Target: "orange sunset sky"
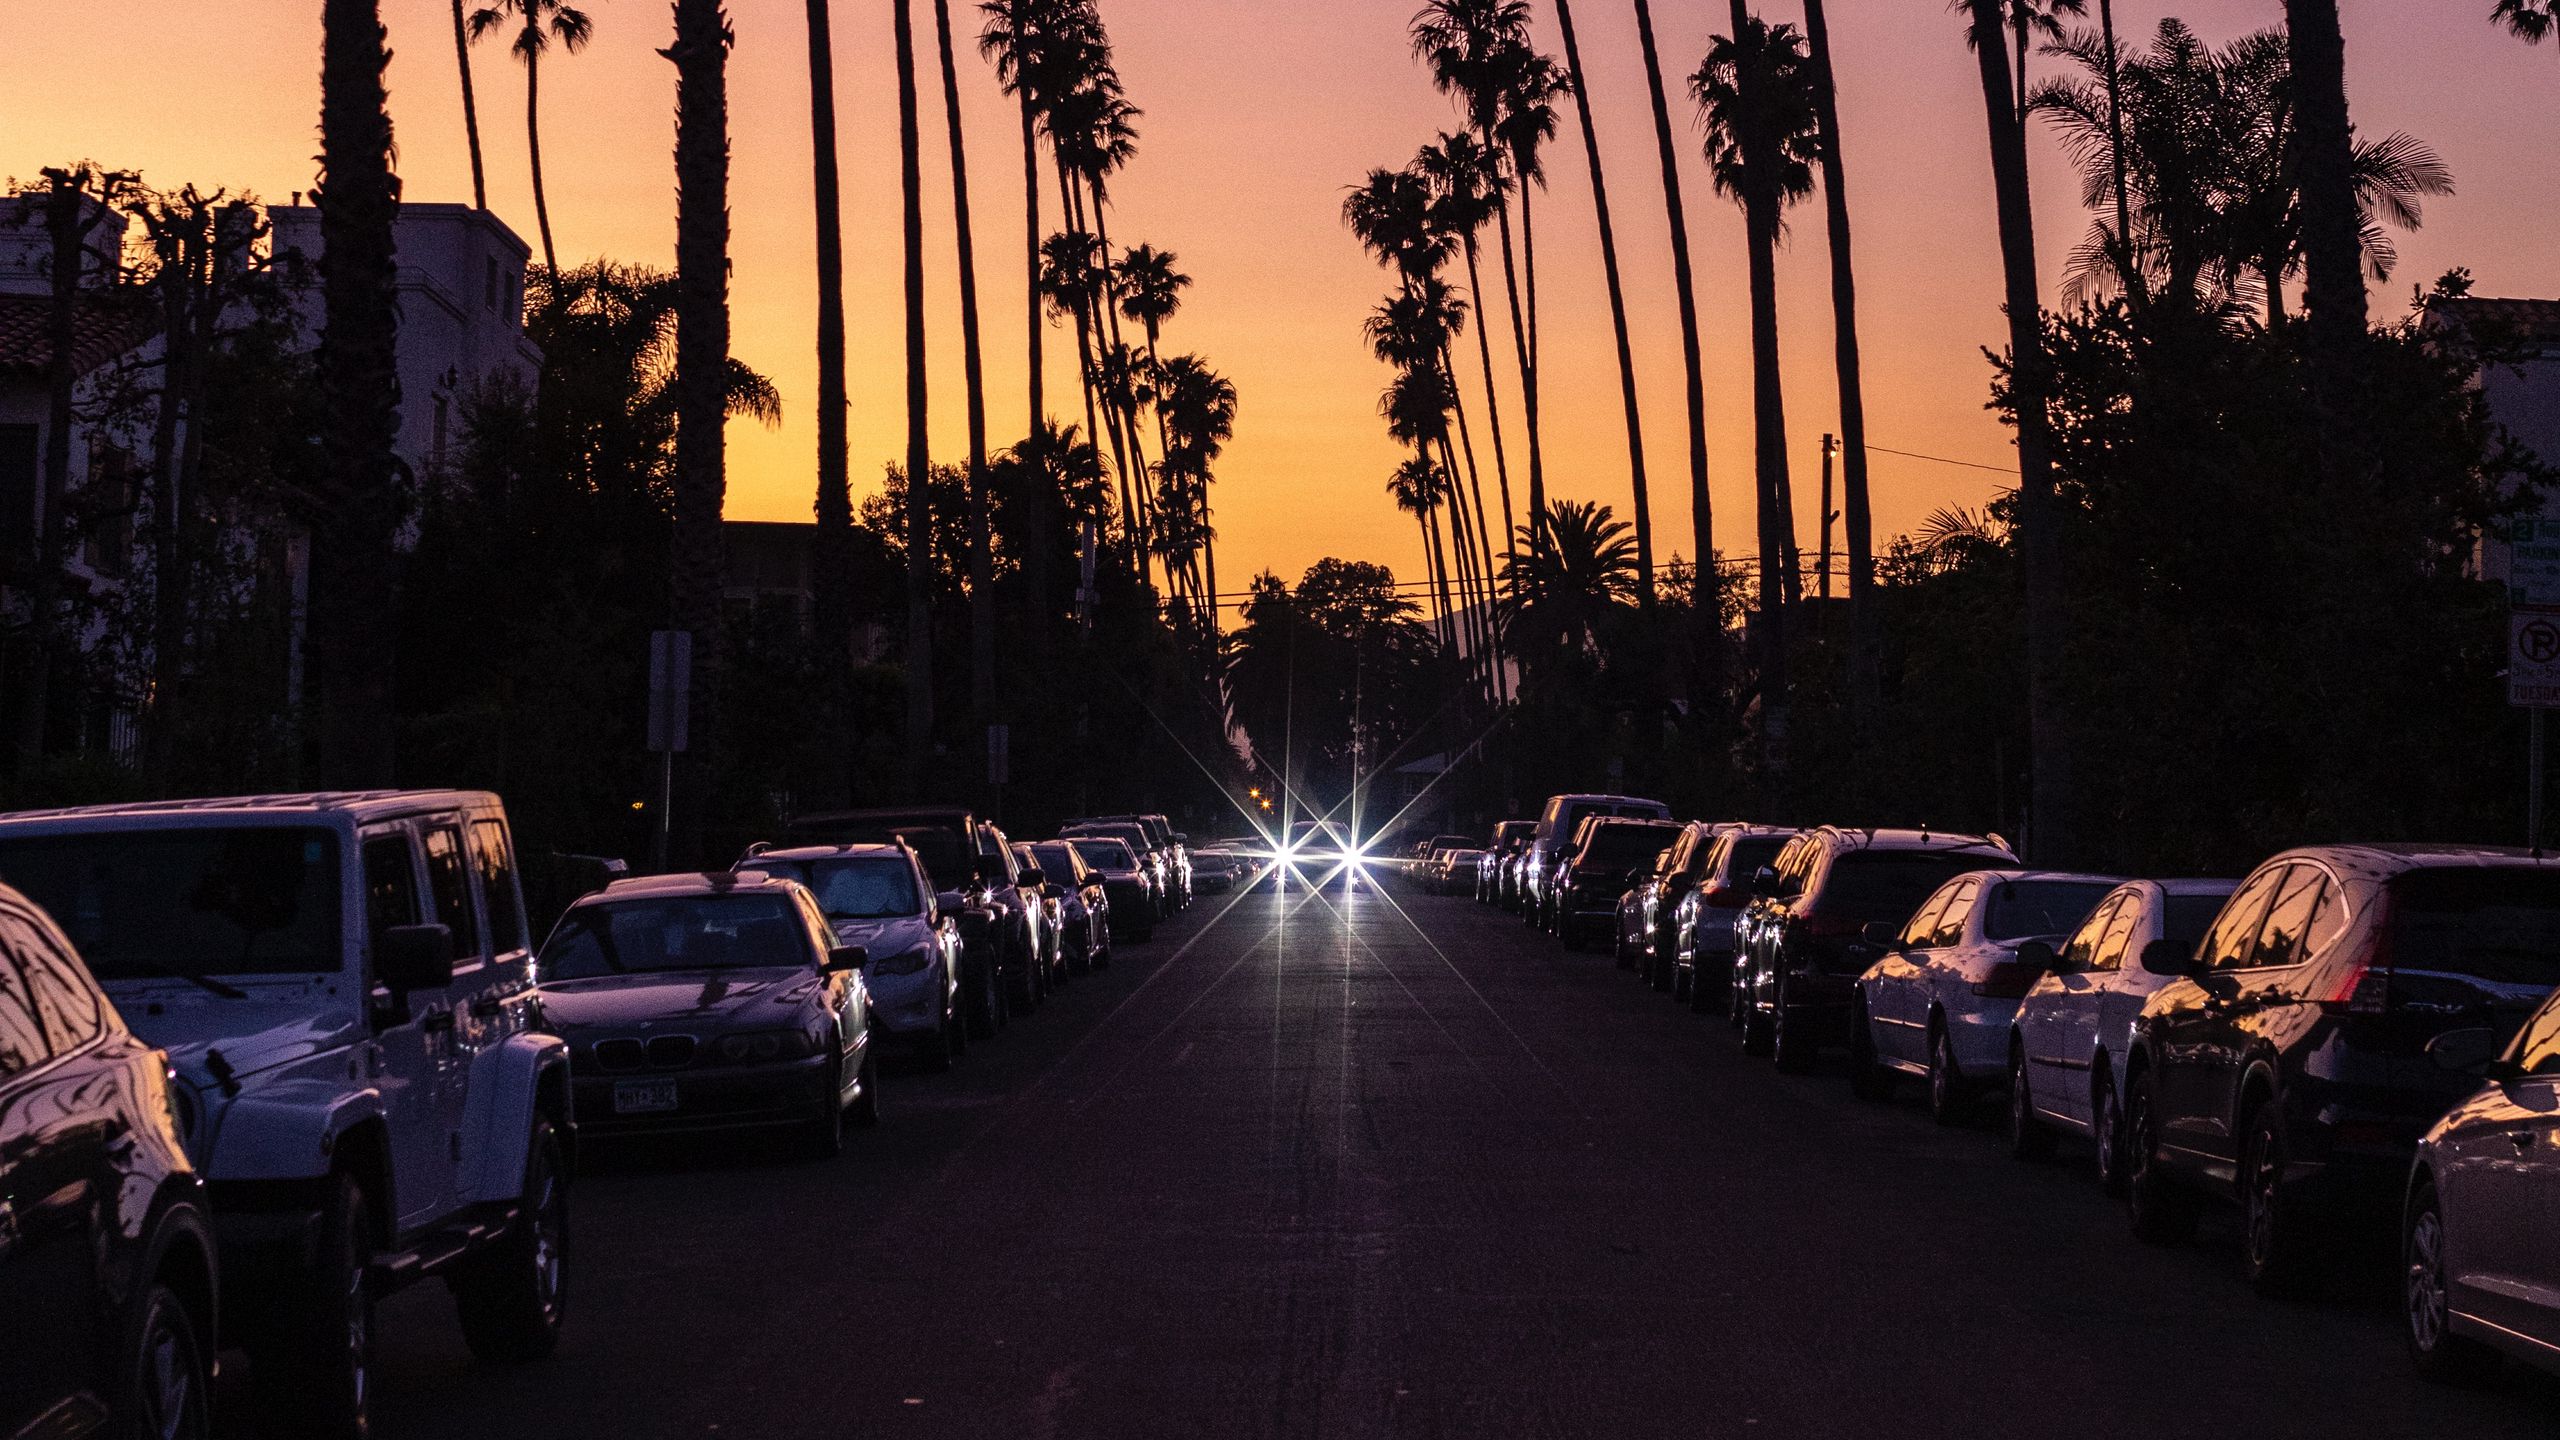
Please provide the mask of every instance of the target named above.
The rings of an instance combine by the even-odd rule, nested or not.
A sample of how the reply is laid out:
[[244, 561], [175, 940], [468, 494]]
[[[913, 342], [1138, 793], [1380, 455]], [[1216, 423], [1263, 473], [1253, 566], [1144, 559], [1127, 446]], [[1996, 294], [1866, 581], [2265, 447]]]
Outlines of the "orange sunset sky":
[[[1413, 0], [1102, 0], [1131, 98], [1145, 110], [1139, 159], [1117, 186], [1113, 239], [1172, 248], [1196, 282], [1167, 348], [1198, 351], [1238, 384], [1242, 412], [1213, 500], [1228, 588], [1264, 567], [1290, 577], [1324, 554], [1379, 561], [1418, 579], [1420, 538], [1381, 489], [1398, 456], [1374, 411], [1386, 371], [1367, 355], [1358, 322], [1387, 284], [1337, 221], [1341, 194], [1372, 165], [1398, 165], [1454, 117], [1404, 43]], [[1981, 103], [1958, 21], [1939, 0], [1832, 0], [1860, 266], [1872, 443], [1997, 466], [2010, 456], [2005, 434], [1983, 410], [1999, 280]], [[0, 97], [0, 175], [85, 156], [166, 184], [231, 185], [277, 201], [311, 184], [317, 107], [318, 0], [117, 0], [10, 27]], [[2345, 0], [2350, 82], [2361, 128], [2416, 132], [2450, 161], [2461, 193], [2434, 204], [2376, 311], [2399, 314], [2411, 286], [2466, 264], [2486, 294], [2560, 295], [2552, 232], [2560, 170], [2547, 119], [2560, 92], [2560, 54], [2526, 47], [2487, 23], [2490, 0]], [[798, 0], [731, 0], [735, 352], [780, 384], [787, 416], [779, 430], [732, 424], [729, 512], [734, 518], [805, 519], [813, 477], [812, 249], [804, 11]], [[564, 263], [595, 256], [673, 265], [672, 68], [654, 52], [671, 30], [664, 2], [586, 0], [597, 31], [589, 51], [545, 64], [543, 129], [551, 208]], [[903, 445], [896, 126], [889, 0], [835, 0], [845, 178], [855, 484], [868, 491]], [[1585, 0], [1577, 8], [1631, 299], [1660, 557], [1692, 552], [1678, 347], [1658, 166], [1629, 3]], [[1630, 506], [1624, 432], [1585, 164], [1569, 110], [1538, 211], [1550, 485], [1560, 495]], [[1708, 353], [1713, 494], [1721, 549], [1749, 553], [1750, 408], [1741, 218], [1708, 186], [1686, 98], [1676, 102]], [[963, 64], [995, 443], [1023, 434], [1019, 153], [1014, 114], [970, 46]], [[412, 200], [468, 200], [470, 186], [445, 0], [384, 0], [400, 168]], [[1811, 552], [1820, 435], [1835, 423], [1826, 260], [1819, 201], [1799, 211], [1780, 281], [1800, 536]], [[950, 213], [938, 94], [928, 71], [926, 176], [936, 455], [964, 454]], [[493, 41], [473, 55], [494, 209], [531, 239], [521, 71]], [[1981, 503], [1998, 474], [1878, 454], [1872, 464], [1880, 532], [1905, 531], [1939, 505]], [[2278, 0], [2118, 0], [2129, 41], [2174, 13], [2217, 42], [2281, 20]], [[2084, 229], [2073, 178], [2042, 133], [2035, 156], [2048, 299], [2063, 254]], [[1729, 13], [1722, 2], [1654, 0], [1667, 69], [1685, 78]], [[1052, 408], [1074, 420], [1070, 330], [1052, 329]], [[1518, 387], [1504, 380], [1520, 490]], [[1471, 362], [1468, 404], [1493, 487]], [[1545, 45], [1557, 48], [1550, 0], [1537, 0]], [[1766, 0], [1760, 14], [1797, 22], [1792, 0]], [[914, 0], [929, 64], [931, 0]], [[974, 40], [975, 5], [960, 3], [953, 19]]]

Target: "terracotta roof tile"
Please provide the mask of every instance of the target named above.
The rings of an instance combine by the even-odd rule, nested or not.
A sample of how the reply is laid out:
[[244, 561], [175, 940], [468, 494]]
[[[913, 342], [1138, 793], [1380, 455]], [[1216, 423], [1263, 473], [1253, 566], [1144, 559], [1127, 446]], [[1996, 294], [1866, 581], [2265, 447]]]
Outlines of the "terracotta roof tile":
[[[50, 368], [49, 297], [27, 295], [0, 295], [0, 374], [42, 375]], [[72, 353], [77, 369], [85, 374], [135, 346], [148, 334], [147, 326], [102, 304], [83, 305], [77, 318], [77, 339]]]

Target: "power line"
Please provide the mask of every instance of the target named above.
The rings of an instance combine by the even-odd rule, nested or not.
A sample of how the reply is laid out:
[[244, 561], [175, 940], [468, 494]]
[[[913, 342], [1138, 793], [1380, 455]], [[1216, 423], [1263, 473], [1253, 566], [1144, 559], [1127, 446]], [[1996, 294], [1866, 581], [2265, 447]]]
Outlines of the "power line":
[[2019, 472], [2013, 465], [2007, 467], [1895, 449], [1872, 444], [1865, 447], [1869, 451], [1953, 466], [1982, 470], [2015, 477]]

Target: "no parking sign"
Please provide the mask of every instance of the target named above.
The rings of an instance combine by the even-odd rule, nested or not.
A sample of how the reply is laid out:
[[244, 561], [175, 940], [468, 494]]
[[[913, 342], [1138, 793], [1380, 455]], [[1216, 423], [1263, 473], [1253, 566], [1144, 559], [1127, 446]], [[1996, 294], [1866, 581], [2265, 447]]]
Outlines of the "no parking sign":
[[2511, 704], [2522, 707], [2560, 707], [2560, 614], [2520, 609], [2512, 612], [2509, 676]]

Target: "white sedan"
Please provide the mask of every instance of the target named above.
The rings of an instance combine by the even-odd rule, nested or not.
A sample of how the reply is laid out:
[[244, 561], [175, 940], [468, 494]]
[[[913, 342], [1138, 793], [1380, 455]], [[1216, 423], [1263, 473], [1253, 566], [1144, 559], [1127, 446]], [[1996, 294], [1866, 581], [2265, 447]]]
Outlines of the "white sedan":
[[1898, 1073], [1927, 1079], [1931, 1114], [1942, 1124], [1958, 1123], [1978, 1084], [2005, 1075], [2011, 1029], [2019, 1003], [2040, 976], [2053, 944], [2074, 929], [2120, 877], [2011, 869], [1973, 871], [1954, 877], [1933, 893], [1898, 931], [1878, 925], [1868, 939], [1883, 952], [1858, 980], [1850, 1040], [1852, 1084], [1866, 1098], [1888, 1097]]
[[2025, 1159], [2049, 1153], [2059, 1132], [2086, 1134], [2095, 1141], [2100, 1179], [2112, 1194], [2120, 1190], [2125, 1171], [2121, 1068], [2128, 1052], [2131, 1027], [2148, 997], [2176, 977], [2146, 969], [2143, 957], [2157, 944], [2179, 959], [2190, 954], [2237, 883], [2226, 879], [2126, 882], [2104, 898], [2067, 940], [2020, 1005], [2009, 1046], [2011, 1152]]

